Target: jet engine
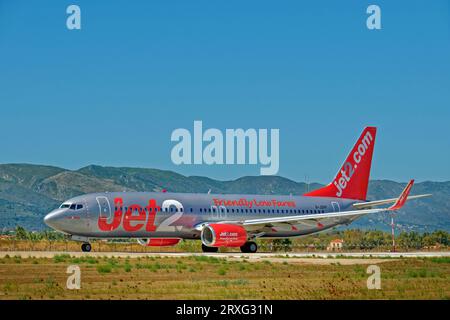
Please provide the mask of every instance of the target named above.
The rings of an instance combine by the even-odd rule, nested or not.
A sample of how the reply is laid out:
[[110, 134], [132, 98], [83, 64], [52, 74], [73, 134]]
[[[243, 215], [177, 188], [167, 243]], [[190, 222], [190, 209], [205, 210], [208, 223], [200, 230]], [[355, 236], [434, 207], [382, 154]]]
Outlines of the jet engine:
[[240, 247], [244, 245], [247, 241], [247, 234], [246, 230], [242, 227], [237, 225], [227, 224], [209, 224], [204, 227], [201, 232], [201, 238], [202, 242], [205, 246], [212, 247]]
[[138, 243], [144, 246], [173, 246], [177, 245], [180, 241], [182, 239], [178, 238], [150, 238], [148, 239], [137, 239]]

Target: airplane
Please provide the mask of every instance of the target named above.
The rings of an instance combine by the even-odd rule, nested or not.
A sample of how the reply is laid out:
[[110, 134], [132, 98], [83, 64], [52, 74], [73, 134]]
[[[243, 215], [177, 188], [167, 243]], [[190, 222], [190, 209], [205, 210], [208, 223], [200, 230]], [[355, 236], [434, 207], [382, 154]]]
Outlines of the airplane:
[[[81, 248], [84, 253], [92, 250], [90, 239], [136, 239], [139, 244], [146, 246], [173, 246], [183, 239], [201, 240], [203, 252], [217, 252], [220, 247], [238, 248], [245, 253], [255, 253], [258, 249], [255, 239], [265, 239], [297, 237], [320, 232], [341, 225], [346, 225], [367, 214], [392, 212], [401, 209], [407, 200], [431, 196], [429, 194], [408, 196], [415, 180], [410, 181], [398, 198], [370, 201], [366, 200], [377, 127], [366, 127], [359, 138], [332, 182], [323, 187], [300, 196], [284, 195], [213, 194], [161, 192], [109, 192], [88, 194], [72, 198], [62, 203], [60, 207], [46, 215], [43, 221], [52, 228], [69, 235], [73, 240], [82, 242]], [[381, 208], [376, 207], [388, 205], [392, 206]]]

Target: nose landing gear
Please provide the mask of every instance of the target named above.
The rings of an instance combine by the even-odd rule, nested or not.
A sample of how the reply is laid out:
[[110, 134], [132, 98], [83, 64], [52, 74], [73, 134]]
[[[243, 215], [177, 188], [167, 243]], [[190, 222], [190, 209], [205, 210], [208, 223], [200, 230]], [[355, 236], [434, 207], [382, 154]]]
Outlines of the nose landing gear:
[[92, 248], [91, 249], [91, 244], [89, 243], [83, 243], [81, 246], [82, 251], [85, 252], [90, 252]]

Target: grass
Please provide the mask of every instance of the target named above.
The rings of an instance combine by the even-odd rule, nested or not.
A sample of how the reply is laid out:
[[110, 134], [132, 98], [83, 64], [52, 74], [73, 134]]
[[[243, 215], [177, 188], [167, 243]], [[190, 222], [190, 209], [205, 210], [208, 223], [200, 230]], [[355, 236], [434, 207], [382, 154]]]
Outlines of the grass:
[[217, 274], [222, 276], [226, 275], [227, 271], [225, 270], [227, 269], [221, 268], [217, 270]]
[[105, 273], [111, 273], [112, 269], [112, 266], [108, 264], [104, 264], [106, 265], [98, 265], [96, 269], [97, 269], [98, 273], [104, 274]]
[[411, 269], [406, 271], [406, 277], [411, 278], [429, 278], [444, 277], [444, 275], [434, 270], [428, 270], [424, 268], [420, 268], [420, 269]]
[[431, 261], [435, 263], [449, 264], [450, 262], [450, 257], [432, 257], [434, 258], [430, 258], [430, 262]]
[[[0, 259], [0, 299], [109, 299], [113, 296], [118, 299], [448, 299], [450, 295], [450, 262], [446, 259], [431, 258], [386, 260], [379, 264], [381, 270], [382, 290], [368, 290], [366, 284], [369, 275], [366, 271], [370, 260], [364, 259], [364, 263], [351, 265], [331, 263], [320, 264], [310, 259], [298, 263], [291, 259], [264, 261], [248, 261], [216, 258], [208, 256], [200, 256], [177, 258], [172, 257], [131, 259], [127, 258], [94, 258], [90, 257], [76, 258], [64, 254], [53, 259], [35, 258], [22, 258], [18, 264], [15, 257]], [[82, 286], [81, 290], [65, 290], [67, 278], [66, 269], [71, 264], [80, 265]]]
[[53, 259], [54, 262], [57, 263], [61, 263], [65, 262], [71, 258], [70, 255], [66, 254], [62, 254], [58, 255], [55, 255]]
[[132, 266], [130, 264], [126, 263], [125, 263], [124, 267], [124, 271], [128, 273], [131, 272], [132, 268]]

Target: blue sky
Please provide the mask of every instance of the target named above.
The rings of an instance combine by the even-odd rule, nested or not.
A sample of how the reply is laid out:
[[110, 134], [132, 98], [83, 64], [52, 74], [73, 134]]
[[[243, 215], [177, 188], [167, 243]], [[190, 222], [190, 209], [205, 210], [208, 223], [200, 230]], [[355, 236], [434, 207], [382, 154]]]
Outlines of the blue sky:
[[[203, 175], [221, 179], [231, 179], [244, 175], [259, 175], [259, 166], [175, 166], [170, 160], [171, 132], [177, 128], [192, 129], [194, 120], [202, 120], [205, 128], [280, 128], [280, 175], [299, 181], [308, 175], [310, 180], [324, 183], [330, 181], [364, 126], [373, 124], [379, 128], [371, 178], [405, 181], [412, 177], [418, 180], [450, 180], [450, 3], [446, 0], [424, 1], [196, 1], [16, 1], [0, 0], [0, 163], [20, 162], [46, 164], [74, 169], [90, 164], [149, 167], [173, 170], [188, 175]], [[372, 32], [366, 28], [366, 9], [369, 4], [378, 4], [382, 11], [382, 30]], [[66, 28], [66, 9], [71, 3], [81, 6], [82, 30], [70, 31]]]

